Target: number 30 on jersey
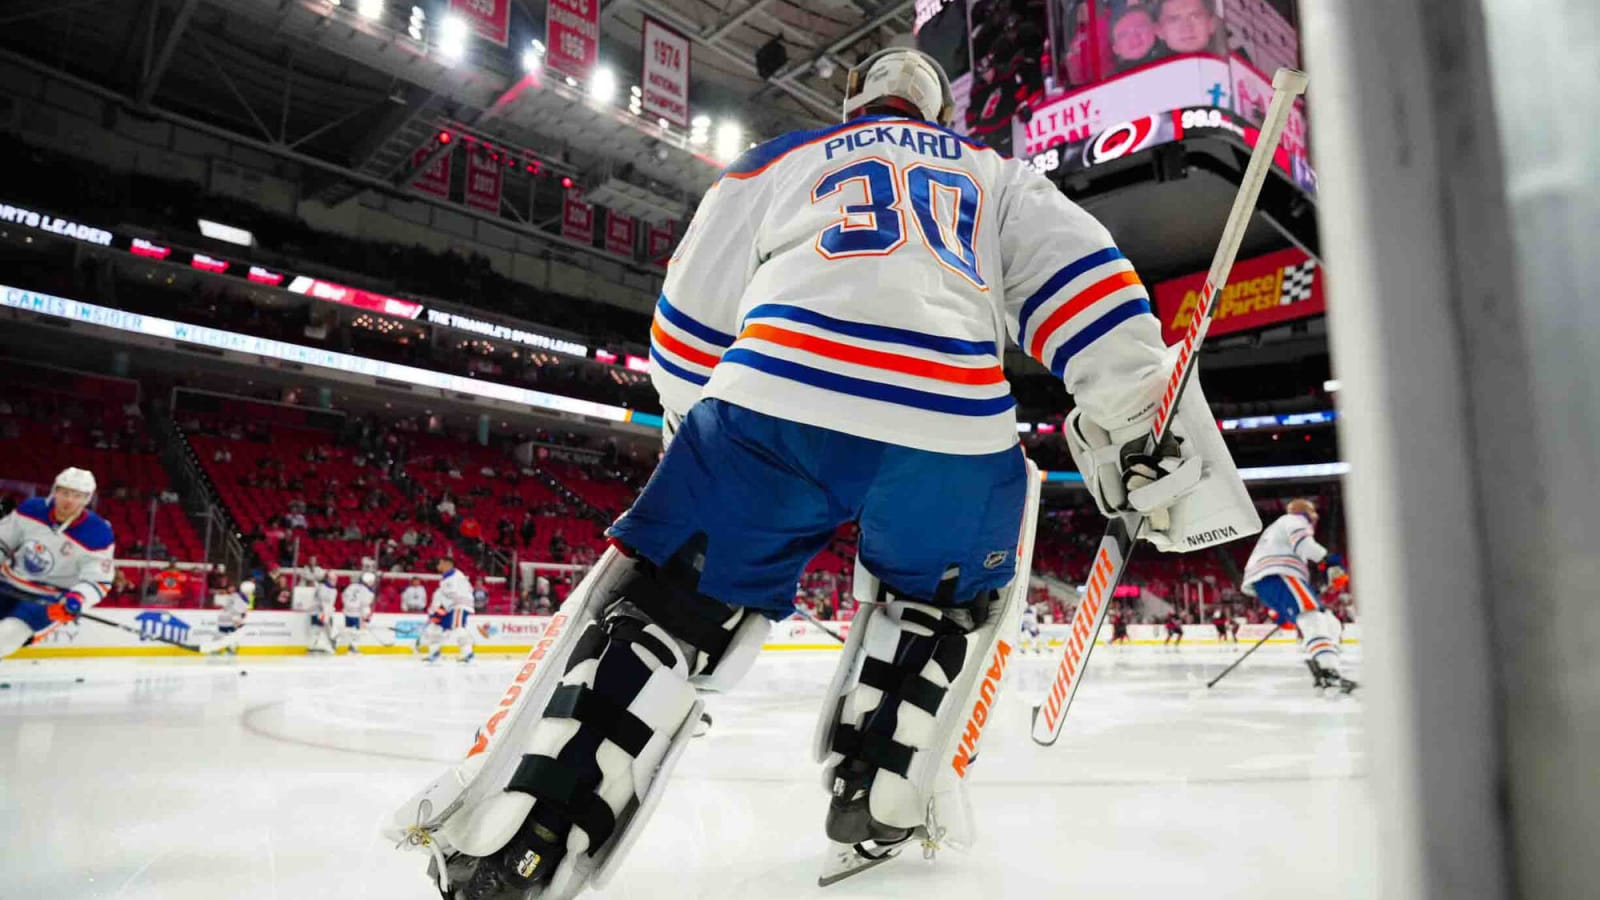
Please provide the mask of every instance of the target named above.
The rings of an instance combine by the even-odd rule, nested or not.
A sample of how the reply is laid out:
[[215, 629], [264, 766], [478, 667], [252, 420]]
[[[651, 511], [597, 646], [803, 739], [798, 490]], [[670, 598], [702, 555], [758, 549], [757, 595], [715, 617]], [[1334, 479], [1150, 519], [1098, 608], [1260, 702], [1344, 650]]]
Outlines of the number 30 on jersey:
[[910, 212], [925, 246], [942, 265], [964, 277], [980, 290], [989, 289], [978, 270], [975, 240], [981, 206], [981, 189], [969, 173], [918, 162], [900, 169], [880, 157], [868, 157], [828, 172], [815, 184], [811, 199], [814, 204], [847, 190], [866, 202], [840, 204], [841, 217], [820, 233], [815, 244], [819, 253], [829, 259], [891, 255], [907, 242], [904, 201], [908, 199]]

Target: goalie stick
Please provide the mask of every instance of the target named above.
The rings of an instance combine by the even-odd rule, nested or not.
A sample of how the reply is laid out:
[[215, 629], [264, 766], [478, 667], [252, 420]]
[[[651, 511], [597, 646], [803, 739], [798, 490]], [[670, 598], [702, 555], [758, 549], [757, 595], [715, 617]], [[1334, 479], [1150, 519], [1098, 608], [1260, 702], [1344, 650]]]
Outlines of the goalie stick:
[[[1175, 409], [1194, 371], [1198, 351], [1214, 312], [1215, 302], [1226, 282], [1295, 99], [1306, 90], [1307, 79], [1303, 72], [1281, 67], [1273, 77], [1274, 94], [1223, 230], [1223, 234], [1185, 334], [1146, 441], [1146, 452], [1152, 454], [1167, 436]], [[1057, 669], [1042, 703], [1034, 708], [1031, 736], [1038, 745], [1052, 745], [1060, 735], [1064, 718], [1079, 686], [1097, 635], [1109, 609], [1109, 601], [1121, 578], [1146, 518], [1137, 512], [1125, 512], [1112, 519], [1093, 558], [1084, 598], [1075, 612]]]

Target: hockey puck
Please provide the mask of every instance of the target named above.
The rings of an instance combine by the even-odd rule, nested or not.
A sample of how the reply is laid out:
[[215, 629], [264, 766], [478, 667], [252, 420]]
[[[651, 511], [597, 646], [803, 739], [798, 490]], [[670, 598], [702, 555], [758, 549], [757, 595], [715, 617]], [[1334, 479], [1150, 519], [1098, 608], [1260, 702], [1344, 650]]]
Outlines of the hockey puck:
[[12, 685], [8, 682], [0, 682], [0, 689], [9, 689]]
[[242, 677], [246, 676], [249, 673], [245, 670], [240, 669], [239, 674]]
[[84, 683], [85, 679], [81, 676], [75, 678], [75, 683]]

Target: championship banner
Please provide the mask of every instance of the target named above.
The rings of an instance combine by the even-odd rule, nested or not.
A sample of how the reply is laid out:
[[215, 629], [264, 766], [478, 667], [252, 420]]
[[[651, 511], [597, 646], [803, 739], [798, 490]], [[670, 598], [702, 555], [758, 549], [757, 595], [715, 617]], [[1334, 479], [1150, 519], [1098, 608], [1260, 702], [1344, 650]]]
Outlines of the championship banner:
[[510, 0], [450, 0], [450, 10], [461, 16], [480, 37], [498, 44], [504, 48], [508, 43]]
[[502, 167], [480, 152], [467, 152], [467, 178], [465, 192], [466, 203], [470, 207], [494, 214], [500, 213]]
[[[1291, 248], [1236, 263], [1220, 298], [1208, 333], [1213, 336], [1244, 331], [1325, 313], [1324, 277], [1315, 261], [1299, 249]], [[1152, 292], [1161, 320], [1164, 341], [1170, 345], [1182, 339], [1206, 279], [1205, 271], [1156, 284]]]
[[546, 19], [547, 24], [545, 65], [578, 80], [586, 80], [598, 59], [599, 21], [599, 0], [549, 0]]
[[632, 257], [634, 252], [636, 229], [636, 220], [632, 217], [620, 214], [608, 209], [606, 215], [605, 248], [609, 252], [625, 256]]
[[562, 237], [592, 245], [594, 232], [594, 207], [569, 195], [564, 198], [562, 221]]
[[665, 267], [669, 258], [673, 251], [676, 243], [674, 222], [668, 222], [660, 226], [650, 225], [647, 230], [647, 257], [650, 262], [661, 267]]
[[424, 161], [436, 147], [431, 141], [429, 144], [418, 148], [413, 155], [413, 167], [420, 167], [411, 182], [411, 187], [416, 190], [443, 198], [448, 199], [450, 192], [451, 159], [454, 153], [453, 148], [442, 153], [430, 164], [423, 167]]
[[660, 117], [687, 130], [690, 124], [688, 101], [689, 88], [690, 42], [688, 38], [646, 15], [642, 31], [642, 108], [647, 117]]

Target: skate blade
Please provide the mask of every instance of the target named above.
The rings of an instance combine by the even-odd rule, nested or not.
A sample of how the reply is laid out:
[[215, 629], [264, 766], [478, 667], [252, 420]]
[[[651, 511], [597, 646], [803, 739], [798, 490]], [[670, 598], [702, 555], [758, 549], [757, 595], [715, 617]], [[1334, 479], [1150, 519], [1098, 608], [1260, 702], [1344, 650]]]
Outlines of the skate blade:
[[880, 865], [898, 857], [901, 844], [878, 851], [870, 851], [857, 844], [830, 843], [830, 850], [822, 873], [818, 879], [818, 887], [826, 887]]

